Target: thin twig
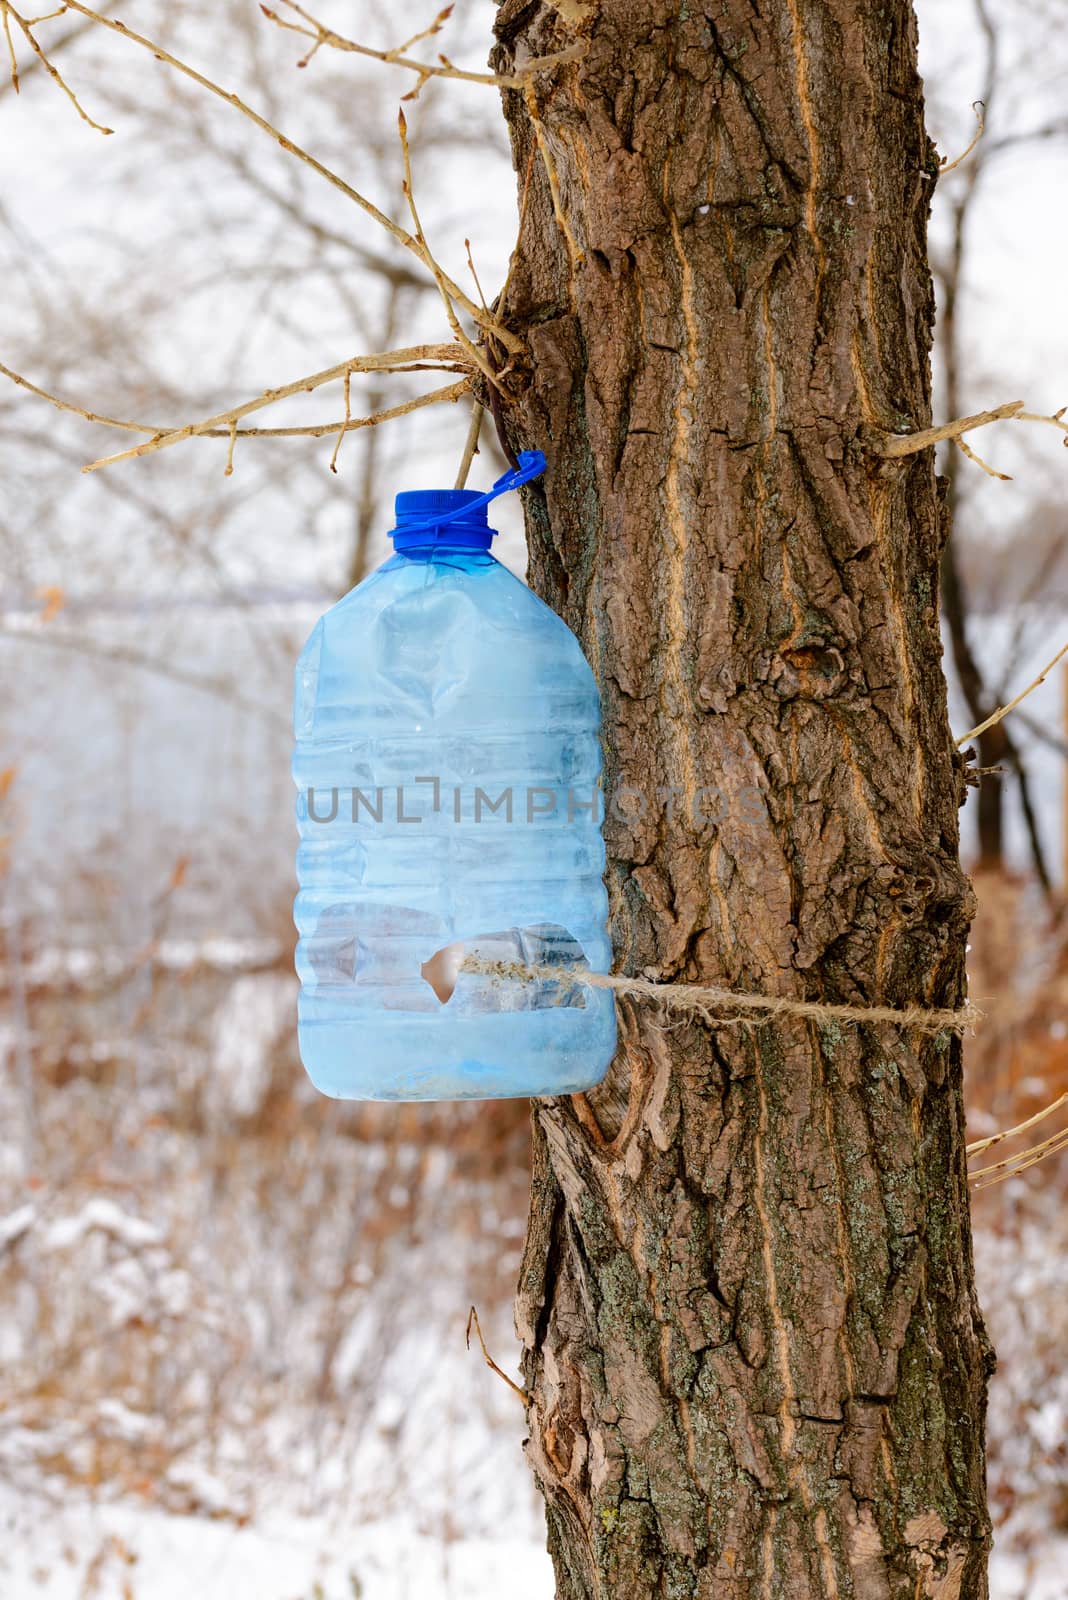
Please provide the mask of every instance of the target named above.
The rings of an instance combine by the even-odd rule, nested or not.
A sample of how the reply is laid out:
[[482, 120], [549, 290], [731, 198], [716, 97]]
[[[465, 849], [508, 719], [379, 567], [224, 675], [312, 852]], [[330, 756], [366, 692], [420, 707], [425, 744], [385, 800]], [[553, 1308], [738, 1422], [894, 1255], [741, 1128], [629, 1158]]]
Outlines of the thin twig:
[[587, 53], [588, 45], [581, 42], [544, 56], [530, 59], [513, 75], [468, 71], [457, 67], [443, 55], [434, 63], [409, 58], [403, 53], [414, 44], [437, 33], [454, 8], [448, 6], [426, 30], [392, 50], [380, 51], [340, 35], [320, 22], [294, 0], [280, 1], [310, 25], [306, 27], [285, 20], [263, 3], [259, 8], [269, 20], [282, 28], [313, 40], [313, 47], [297, 65], [305, 67], [318, 49], [324, 45], [339, 51], [355, 54], [414, 72], [420, 78], [416, 89], [403, 98], [412, 99], [430, 78], [444, 78], [503, 88], [520, 88], [536, 74], [579, 59]]
[[230, 425], [253, 413], [299, 393], [310, 392], [324, 384], [343, 378], [346, 373], [401, 370], [413, 360], [424, 359], [447, 370], [457, 370], [458, 364], [453, 358], [459, 353], [455, 345], [416, 347], [364, 357], [356, 357], [277, 388], [268, 390], [253, 399], [204, 419], [152, 437], [126, 451], [96, 460], [83, 467], [83, 472], [95, 471], [125, 460], [158, 452], [191, 437], [223, 427], [229, 434]]
[[454, 4], [449, 4], [438, 13], [431, 23], [407, 38], [396, 50], [398, 54], [406, 52], [415, 45], [436, 35], [451, 15], [454, 9]]
[[407, 135], [407, 124], [403, 109], [398, 109], [398, 132], [401, 145], [404, 171], [403, 192], [410, 211], [416, 238], [424, 248], [424, 258], [430, 266], [439, 290], [449, 324], [454, 336], [491, 384], [497, 385], [498, 377], [483, 354], [470, 340], [461, 327], [452, 302], [448, 280], [427, 246], [414, 196], [409, 145]]
[[471, 242], [469, 238], [465, 238], [464, 243], [468, 267], [477, 290], [482, 308], [488, 311], [489, 307], [473, 260]]
[[998, 420], [1015, 418], [1025, 404], [1023, 400], [1007, 403], [1001, 406], [937, 426], [902, 435], [885, 435], [875, 447], [877, 453], [888, 460], [917, 453], [946, 439], [957, 438], [963, 434]]
[[[465, 376], [463, 380], [362, 418], [309, 425], [269, 428], [236, 428], [237, 438], [323, 437], [341, 430], [353, 431], [399, 417], [429, 404], [457, 400], [470, 389], [471, 380]], [[175, 431], [172, 425], [153, 425], [108, 417], [82, 408], [47, 391], [0, 363], [0, 374], [64, 412], [78, 416], [94, 424], [155, 436]], [[197, 438], [230, 438], [231, 428], [198, 429]], [[398, 371], [419, 371], [432, 369], [420, 366], [394, 369]]]
[[874, 444], [875, 453], [886, 459], [895, 459], [918, 453], [944, 440], [952, 440], [973, 460], [992, 476], [1010, 482], [1008, 476], [990, 467], [963, 443], [961, 435], [999, 420], [1010, 420], [1045, 424], [1058, 428], [1065, 436], [1064, 443], [1068, 446], [1068, 424], [1063, 420], [1067, 406], [1051, 414], [1030, 413], [1023, 410], [1024, 401], [1014, 401], [989, 410], [937, 426], [902, 435], [884, 434]]
[[1010, 475], [992, 467], [969, 446], [963, 436], [957, 436], [952, 439], [952, 443], [970, 460], [990, 476], [1001, 481], [1012, 481]]
[[[472, 378], [466, 377], [455, 383], [361, 417], [310, 426], [236, 429], [237, 438], [323, 437], [341, 432], [352, 432], [393, 420], [430, 405], [457, 401], [471, 390]], [[224, 435], [223, 429], [197, 433], [196, 437], [219, 437]]]
[[0, 373], [19, 387], [45, 400], [59, 410], [82, 417], [89, 422], [123, 430], [149, 434], [154, 434], [165, 430], [141, 423], [118, 419], [90, 411], [58, 397], [35, 384], [0, 362]]
[[455, 489], [464, 489], [467, 479], [474, 456], [477, 452], [480, 431], [484, 413], [484, 407], [477, 401], [473, 404], [471, 420], [455, 484]]
[[470, 1310], [465, 1334], [466, 1346], [470, 1350], [470, 1334], [473, 1326], [481, 1348], [482, 1354], [486, 1363], [508, 1386], [518, 1397], [525, 1407], [529, 1400], [528, 1394], [504, 1372], [490, 1356], [483, 1337], [476, 1309], [472, 1304]]
[[343, 423], [339, 430], [330, 461], [329, 465], [330, 471], [336, 475], [337, 471], [337, 461], [340, 449], [351, 418], [351, 406], [350, 402], [351, 388], [351, 371], [346, 371], [344, 378], [344, 400], [345, 414]]
[[977, 129], [975, 135], [962, 153], [951, 162], [943, 161], [940, 167], [940, 176], [952, 171], [960, 166], [976, 147], [982, 137], [985, 130], [985, 108], [982, 101], [977, 101], [971, 106], [977, 120]]
[[555, 163], [545, 137], [533, 87], [529, 84], [525, 87], [524, 95], [527, 111], [535, 137], [535, 142], [547, 179], [555, 220], [564, 240], [573, 269], [581, 265], [585, 258], [585, 253], [577, 244], [562, 202]]
[[[290, 0], [281, 0], [312, 25], [309, 29], [284, 20], [262, 3], [259, 8], [266, 17], [282, 29], [313, 39], [313, 46], [297, 64], [299, 68], [304, 68], [324, 44], [340, 50], [353, 51], [386, 61], [401, 56], [414, 45], [436, 35], [451, 15], [454, 7], [451, 3], [441, 11], [428, 26], [416, 32], [392, 51], [383, 53], [366, 50], [328, 29]], [[417, 65], [416, 70], [422, 71], [422, 65]], [[421, 76], [420, 87], [425, 78]]]
[[17, 59], [10, 29], [10, 18], [11, 14], [8, 0], [0, 0], [0, 15], [3, 21], [3, 28], [7, 45], [10, 65], [10, 80], [15, 94], [20, 94], [20, 84]]
[[226, 463], [224, 471], [224, 476], [231, 476], [233, 472], [233, 462], [237, 431], [236, 421], [230, 424], [229, 435], [229, 439]]
[[[84, 110], [77, 97], [38, 42], [32, 31], [32, 22], [24, 17], [10, 4], [10, 0], [3, 0], [5, 32], [8, 28], [8, 16], [13, 17], [41, 65], [70, 101], [79, 115], [89, 126], [105, 135], [111, 135], [114, 130], [97, 122]], [[13, 76], [14, 87], [18, 90], [17, 71]], [[42, 17], [31, 20], [37, 22], [49, 19]], [[11, 56], [14, 69], [14, 53], [12, 49]], [[62, 12], [54, 12], [49, 15], [56, 16]], [[10, 46], [10, 33], [7, 39]]]
[[1063, 420], [1067, 407], [1062, 407], [1056, 412], [1048, 415], [1020, 412], [1015, 420], [1026, 422], [1042, 423], [1056, 427], [1066, 435], [1063, 443], [1068, 447], [1068, 424]]
[[[146, 49], [158, 59], [235, 108], [292, 155], [306, 164], [358, 206], [435, 273], [443, 271], [427, 259], [425, 247], [337, 174], [282, 133], [236, 94], [227, 90], [166, 50], [162, 46], [118, 21], [101, 14], [77, 0], [67, 0], [67, 7]], [[513, 355], [522, 349], [522, 341], [492, 315], [486, 321], [486, 314], [456, 285], [446, 277], [449, 293], [476, 322], [490, 329]]]
[[1052, 1114], [1062, 1106], [1068, 1103], [1068, 1090], [1044, 1108], [1017, 1125], [968, 1144], [966, 1150], [969, 1159], [985, 1152], [998, 1144], [1026, 1131]]
[[[1036, 1145], [1032, 1146], [1012, 1157], [1008, 1157], [985, 1168], [977, 1169], [969, 1175], [969, 1181], [973, 1182], [976, 1188], [983, 1188], [1015, 1176], [1063, 1149], [1068, 1148], [1068, 1127]], [[975, 1182], [980, 1178], [986, 1178], [985, 1182]]]
[[[93, 23], [82, 18], [60, 37], [51, 41], [53, 54], [62, 50], [93, 27]], [[41, 66], [40, 57], [33, 57], [18, 74], [18, 81], [11, 84], [18, 94], [22, 85], [31, 74]], [[112, 10], [122, 0], [105, 0], [104, 10]], [[0, 0], [0, 10], [6, 10], [11, 0]], [[67, 9], [65, 3], [55, 15], [63, 15]]]
[[984, 721], [954, 741], [957, 748], [980, 735], [999, 722], [1045, 681], [1049, 673], [1068, 652], [1067, 643], [1029, 685], [1005, 705], [999, 708]]

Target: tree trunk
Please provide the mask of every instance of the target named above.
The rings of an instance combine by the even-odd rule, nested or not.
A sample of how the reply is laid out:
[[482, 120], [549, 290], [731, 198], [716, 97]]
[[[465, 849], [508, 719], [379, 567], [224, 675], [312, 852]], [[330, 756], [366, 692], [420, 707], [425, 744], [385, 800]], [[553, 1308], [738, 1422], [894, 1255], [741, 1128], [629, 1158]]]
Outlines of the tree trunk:
[[[581, 39], [587, 53], [504, 98], [519, 179], [523, 223], [504, 308], [532, 351], [504, 417], [514, 445], [543, 445], [550, 469], [526, 502], [533, 586], [578, 632], [603, 688], [610, 896], [617, 971], [827, 1001], [954, 1006], [961, 1002], [971, 894], [957, 857], [962, 774], [949, 737], [937, 615], [938, 565], [945, 529], [931, 453], [883, 464], [866, 447], [874, 432], [927, 426], [932, 303], [924, 231], [937, 162], [925, 135], [911, 5], [853, 0], [505, 0], [498, 13], [499, 71]], [[651, 1004], [625, 1004], [618, 1062], [595, 1094], [536, 1104], [532, 1214], [516, 1309], [529, 1397], [529, 1455], [545, 1497], [558, 1596], [739, 1600], [751, 1597], [974, 1600], [987, 1594], [983, 1405], [990, 1355], [974, 1294], [965, 1175], [959, 1041], [900, 1028], [666, 1020]]]

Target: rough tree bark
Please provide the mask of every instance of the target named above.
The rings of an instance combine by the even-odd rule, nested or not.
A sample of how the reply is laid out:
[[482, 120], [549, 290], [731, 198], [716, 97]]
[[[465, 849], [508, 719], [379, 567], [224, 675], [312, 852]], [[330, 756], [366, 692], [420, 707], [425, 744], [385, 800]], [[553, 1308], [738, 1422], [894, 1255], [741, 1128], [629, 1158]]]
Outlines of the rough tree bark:
[[[504, 418], [514, 444], [546, 447], [550, 470], [526, 504], [533, 584], [579, 634], [602, 684], [607, 787], [637, 789], [606, 824], [617, 970], [818, 999], [953, 1006], [962, 999], [971, 892], [959, 866], [957, 820], [963, 777], [949, 738], [937, 616], [938, 564], [946, 529], [931, 453], [883, 465], [867, 447], [874, 432], [928, 425], [932, 301], [924, 234], [937, 161], [925, 133], [911, 4], [839, 0], [503, 0], [497, 19], [499, 69], [583, 38], [584, 58], [505, 98], [524, 216], [504, 309], [531, 347]], [[559, 1596], [739, 1600], [751, 1597], [974, 1600], [987, 1594], [983, 1406], [991, 1358], [974, 1295], [964, 1163], [959, 1042], [891, 1027], [671, 1023], [643, 1005], [624, 1007], [621, 1050], [608, 1082], [593, 1095], [537, 1104], [532, 1217], [516, 1307], [529, 1399], [529, 1454], [544, 1494]]]

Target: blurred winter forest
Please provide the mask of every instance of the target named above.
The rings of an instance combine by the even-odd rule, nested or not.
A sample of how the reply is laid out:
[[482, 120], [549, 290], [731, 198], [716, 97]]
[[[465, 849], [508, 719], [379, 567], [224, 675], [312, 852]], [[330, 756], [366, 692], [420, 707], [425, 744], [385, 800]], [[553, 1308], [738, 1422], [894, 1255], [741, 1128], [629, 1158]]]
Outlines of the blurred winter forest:
[[[394, 491], [454, 482], [471, 412], [466, 397], [345, 435], [332, 473], [333, 437], [241, 438], [201, 439], [85, 476], [79, 467], [131, 442], [0, 378], [0, 1049], [0, 1593], [16, 1600], [164, 1600], [193, 1593], [264, 1600], [543, 1597], [553, 1589], [516, 1398], [463, 1340], [469, 1305], [477, 1303], [491, 1354], [514, 1371], [510, 1302], [523, 1234], [528, 1176], [525, 1105], [349, 1107], [317, 1098], [296, 1059], [289, 705], [292, 662], [316, 615], [385, 556]], [[360, 211], [232, 109], [101, 27], [69, 11], [34, 29], [104, 136], [86, 123], [11, 24], [22, 84], [0, 83], [0, 362], [81, 409], [176, 427], [359, 353], [449, 339], [433, 277]], [[1045, 414], [1068, 402], [1068, 335], [1058, 270], [1068, 243], [1068, 35], [1058, 0], [918, 0], [931, 134], [949, 161], [969, 145], [984, 101], [983, 137], [935, 194], [931, 257], [941, 305], [935, 420], [1018, 399]], [[980, 765], [999, 766], [963, 819], [979, 901], [970, 983], [988, 1019], [966, 1048], [971, 1137], [1019, 1122], [1068, 1089], [1068, 924], [1065, 919], [1065, 684], [1060, 668], [980, 749]], [[1000, 1354], [990, 1425], [995, 1600], [1063, 1598], [1068, 1539], [1068, 1156], [975, 1190], [976, 1247], [985, 1311]], [[969, 439], [1005, 482], [945, 446], [956, 519], [945, 585], [945, 634], [957, 732], [1021, 689], [1068, 638], [1068, 461], [1053, 430], [1003, 422]], [[308, 41], [271, 23], [254, 0], [129, 0], [120, 16], [243, 98], [406, 226], [396, 109], [414, 81], [398, 67], [322, 48], [299, 69]], [[515, 185], [496, 88], [443, 78], [406, 105], [416, 194], [433, 252], [474, 297], [465, 240], [489, 300], [503, 282], [516, 221]], [[395, 46], [433, 20], [418, 0], [322, 0], [322, 20], [378, 49]], [[463, 0], [424, 51], [484, 71], [495, 8], [491, 0]], [[422, 373], [353, 376], [352, 416], [391, 407], [445, 380]], [[277, 428], [341, 419], [339, 383], [281, 403], [262, 420]], [[487, 425], [470, 482], [485, 487], [504, 465]], [[522, 532], [508, 507], [500, 555], [522, 575]]]

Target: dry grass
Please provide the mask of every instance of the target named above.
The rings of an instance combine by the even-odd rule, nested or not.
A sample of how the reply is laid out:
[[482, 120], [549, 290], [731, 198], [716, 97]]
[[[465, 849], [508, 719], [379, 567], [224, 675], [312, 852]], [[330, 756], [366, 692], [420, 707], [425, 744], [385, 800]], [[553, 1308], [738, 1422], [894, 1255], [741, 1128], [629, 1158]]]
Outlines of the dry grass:
[[[39, 981], [26, 989], [35, 1071], [32, 1111], [10, 1077], [4, 1083], [0, 1165], [0, 1321], [5, 1329], [0, 1397], [0, 1475], [28, 1485], [66, 1486], [244, 1521], [288, 1496], [295, 1509], [357, 1503], [367, 1517], [422, 1499], [439, 1528], [444, 1452], [434, 1471], [422, 1444], [453, 1429], [453, 1453], [471, 1454], [505, 1413], [506, 1392], [464, 1348], [463, 1330], [472, 1300], [504, 1351], [528, 1182], [526, 1108], [522, 1103], [446, 1106], [347, 1106], [323, 1100], [309, 1087], [295, 1055], [291, 1023], [295, 983], [284, 951], [274, 967], [236, 974], [199, 967], [175, 974], [150, 959], [132, 979], [109, 986]], [[454, 1526], [469, 1525], [495, 1471], [492, 1451], [448, 1485]]]

